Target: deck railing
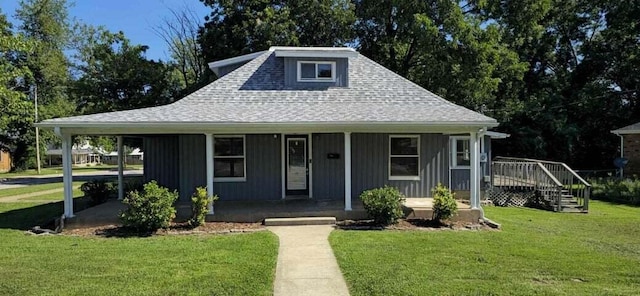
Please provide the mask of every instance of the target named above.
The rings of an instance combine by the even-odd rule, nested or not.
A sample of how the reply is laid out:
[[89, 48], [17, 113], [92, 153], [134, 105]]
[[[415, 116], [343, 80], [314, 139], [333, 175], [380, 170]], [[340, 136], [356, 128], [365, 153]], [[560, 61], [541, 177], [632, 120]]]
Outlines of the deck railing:
[[589, 200], [591, 192], [591, 184], [581, 177], [565, 163], [524, 158], [502, 157], [496, 157], [493, 164], [494, 185], [517, 188], [521, 186], [533, 187], [542, 192], [556, 201], [557, 212], [562, 209], [562, 196], [573, 196], [577, 201], [578, 205], [582, 206], [582, 211], [588, 211]]

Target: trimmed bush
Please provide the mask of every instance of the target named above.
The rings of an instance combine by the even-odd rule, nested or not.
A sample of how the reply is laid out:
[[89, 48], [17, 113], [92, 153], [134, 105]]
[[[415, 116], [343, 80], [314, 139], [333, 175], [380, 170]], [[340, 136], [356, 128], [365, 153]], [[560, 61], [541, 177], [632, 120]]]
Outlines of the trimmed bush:
[[218, 196], [216, 195], [210, 197], [208, 194], [207, 189], [203, 187], [197, 187], [191, 199], [192, 201], [192, 216], [188, 223], [193, 227], [196, 227], [204, 224], [206, 216], [208, 212], [208, 207], [209, 203], [213, 203], [218, 200]]
[[634, 179], [622, 179], [624, 180], [609, 178], [599, 178], [590, 180], [592, 187], [592, 193], [591, 198], [596, 199], [636, 205], [640, 205], [640, 180]]
[[81, 185], [80, 190], [87, 196], [91, 199], [91, 204], [95, 205], [103, 203], [115, 193], [117, 189], [113, 184], [102, 179], [94, 179]]
[[405, 199], [404, 195], [398, 191], [398, 188], [386, 186], [382, 188], [377, 188], [364, 191], [360, 196], [361, 201], [362, 199], [366, 211], [376, 224], [383, 225], [388, 225], [395, 224], [397, 220], [403, 217], [402, 203]]
[[166, 188], [159, 186], [156, 181], [152, 181], [144, 184], [142, 192], [135, 190], [129, 193], [123, 201], [128, 207], [120, 213], [120, 218], [124, 226], [132, 228], [138, 231], [155, 231], [161, 228], [167, 228], [172, 220], [175, 216], [176, 211], [173, 204], [178, 198], [178, 193], [175, 191], [170, 191]]
[[446, 187], [439, 183], [436, 187], [432, 189], [433, 201], [433, 221], [443, 222], [442, 221], [450, 218], [457, 213], [457, 204], [455, 198], [455, 194]]

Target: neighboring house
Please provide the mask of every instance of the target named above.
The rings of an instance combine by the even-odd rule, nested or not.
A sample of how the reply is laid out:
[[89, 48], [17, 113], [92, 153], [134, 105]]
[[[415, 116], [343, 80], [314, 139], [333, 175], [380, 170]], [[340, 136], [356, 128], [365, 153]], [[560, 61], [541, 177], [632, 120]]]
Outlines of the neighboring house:
[[[135, 165], [139, 165], [143, 164], [143, 158], [144, 154], [139, 148], [135, 148], [129, 153], [128, 153], [124, 159], [124, 164]], [[106, 164], [115, 165], [118, 163], [118, 154], [115, 150], [109, 153], [105, 153], [102, 157], [102, 163]]]
[[620, 157], [625, 158], [629, 161], [628, 162], [624, 169], [624, 174], [640, 174], [640, 122], [627, 126], [611, 131], [613, 133], [619, 136], [621, 140], [620, 145]]
[[0, 149], [0, 173], [2, 173], [10, 171], [11, 169], [12, 164], [10, 154], [9, 152], [4, 150]]
[[[88, 141], [82, 144], [74, 144], [71, 150], [71, 160], [73, 165], [83, 165], [96, 164], [101, 163], [101, 157], [103, 153], [101, 150], [90, 145]], [[49, 166], [56, 166], [62, 164], [62, 156], [63, 152], [60, 148], [50, 144], [48, 148], [45, 152], [46, 160], [46, 164]]]
[[[179, 191], [181, 200], [187, 201], [196, 186], [207, 186], [209, 192], [219, 195], [221, 200], [279, 200], [291, 197], [344, 200], [344, 209], [349, 212], [363, 190], [389, 185], [396, 187], [408, 197], [429, 197], [434, 186], [441, 183], [459, 190], [468, 190], [472, 208], [480, 208], [480, 189], [488, 168], [481, 169], [481, 146], [488, 129], [498, 125], [496, 120], [448, 101], [428, 91], [349, 48], [311, 48], [273, 47], [269, 50], [210, 63], [210, 67], [220, 78], [175, 103], [157, 107], [46, 120], [38, 126], [52, 128], [62, 137], [64, 147], [70, 148], [71, 135], [103, 135], [134, 136], [143, 138], [145, 178]], [[66, 193], [65, 216], [72, 217], [70, 167], [65, 175]]]

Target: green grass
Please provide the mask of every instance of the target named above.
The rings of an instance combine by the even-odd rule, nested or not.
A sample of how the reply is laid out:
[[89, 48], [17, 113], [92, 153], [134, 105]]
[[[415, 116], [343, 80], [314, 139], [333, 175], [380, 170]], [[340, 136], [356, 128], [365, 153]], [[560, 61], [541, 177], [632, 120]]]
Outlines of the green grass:
[[[31, 185], [23, 187], [4, 189], [0, 189], [0, 198], [18, 195], [33, 193], [37, 192], [42, 191], [57, 189], [63, 189], [63, 182], [58, 182], [56, 183], [49, 183], [45, 184]], [[73, 188], [77, 188], [85, 182], [82, 181], [73, 182]]]
[[486, 207], [486, 215], [504, 226], [502, 231], [441, 231], [429, 232], [411, 231], [407, 232], [393, 231], [334, 231], [329, 238], [350, 289], [351, 295], [637, 295], [640, 288], [640, 208], [592, 201], [589, 214], [576, 214], [556, 213], [531, 209]]
[[213, 235], [157, 236], [145, 238], [94, 238], [63, 236], [30, 236], [17, 229], [26, 228], [34, 223], [34, 218], [49, 216], [62, 211], [61, 202], [42, 205], [21, 203], [17, 204], [0, 204], [0, 251], [0, 295], [271, 295], [275, 271], [278, 242], [277, 237], [269, 232], [233, 235]]
[[[61, 201], [64, 199], [63, 192], [56, 192], [58, 193], [54, 193], [41, 195], [25, 198], [19, 199], [22, 201], [27, 201], [31, 200], [36, 201]], [[77, 198], [85, 196], [84, 195], [84, 193], [78, 188], [80, 187], [75, 187], [73, 191], [73, 198]]]
[[[95, 166], [91, 166], [73, 167], [72, 172], [92, 172], [109, 171], [117, 169], [117, 166], [113, 165], [99, 165]], [[37, 170], [33, 169], [23, 171], [19, 172], [7, 173], [0, 173], [0, 178], [12, 178], [24, 176], [31, 176], [38, 175]], [[40, 175], [62, 174], [62, 167], [51, 167], [49, 168], [42, 168]], [[138, 170], [144, 167], [141, 165], [127, 165], [125, 169], [128, 170]]]

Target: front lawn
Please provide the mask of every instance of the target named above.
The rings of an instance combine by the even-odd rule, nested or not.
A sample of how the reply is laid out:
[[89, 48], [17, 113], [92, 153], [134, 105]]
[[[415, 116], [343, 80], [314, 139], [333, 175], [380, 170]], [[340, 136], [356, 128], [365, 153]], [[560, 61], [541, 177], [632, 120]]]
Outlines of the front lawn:
[[168, 235], [143, 238], [117, 238], [57, 236], [31, 236], [18, 229], [26, 229], [43, 221], [33, 221], [39, 217], [51, 217], [61, 212], [61, 203], [40, 204], [16, 203], [0, 203], [0, 281], [0, 295], [271, 295], [275, 272], [278, 244], [278, 239], [274, 234], [265, 231], [249, 234], [227, 235]]
[[431, 232], [409, 231], [334, 231], [330, 237], [330, 241], [349, 286], [351, 295], [637, 295], [640, 288], [640, 208], [592, 201], [589, 214], [556, 213], [533, 209], [486, 207], [486, 216], [503, 225], [503, 231], [437, 231]]
[[[54, 183], [49, 183], [33, 185], [4, 189], [0, 189], [0, 197], [6, 197], [18, 195], [29, 194], [37, 194], [37, 192], [58, 189], [63, 189], [63, 182], [58, 182]], [[73, 182], [73, 188], [78, 188], [85, 182], [79, 181], [75, 181], [77, 182]]]

